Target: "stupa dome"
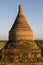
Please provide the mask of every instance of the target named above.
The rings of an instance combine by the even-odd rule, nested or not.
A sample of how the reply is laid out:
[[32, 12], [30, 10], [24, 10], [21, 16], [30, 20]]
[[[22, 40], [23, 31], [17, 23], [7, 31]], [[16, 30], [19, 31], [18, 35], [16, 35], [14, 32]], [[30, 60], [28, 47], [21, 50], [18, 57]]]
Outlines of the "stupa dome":
[[19, 5], [19, 9], [18, 14], [16, 18], [12, 27], [9, 32], [9, 40], [15, 41], [20, 40], [34, 40], [33, 32], [30, 27], [30, 26], [27, 21], [25, 17], [22, 9], [22, 5]]

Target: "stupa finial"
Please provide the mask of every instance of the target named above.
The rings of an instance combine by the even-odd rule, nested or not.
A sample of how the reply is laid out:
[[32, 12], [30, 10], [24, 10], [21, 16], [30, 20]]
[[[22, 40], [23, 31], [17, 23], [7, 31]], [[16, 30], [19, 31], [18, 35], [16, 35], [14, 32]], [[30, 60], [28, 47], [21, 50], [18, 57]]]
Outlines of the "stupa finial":
[[19, 13], [23, 13], [22, 6], [20, 3], [19, 8]]

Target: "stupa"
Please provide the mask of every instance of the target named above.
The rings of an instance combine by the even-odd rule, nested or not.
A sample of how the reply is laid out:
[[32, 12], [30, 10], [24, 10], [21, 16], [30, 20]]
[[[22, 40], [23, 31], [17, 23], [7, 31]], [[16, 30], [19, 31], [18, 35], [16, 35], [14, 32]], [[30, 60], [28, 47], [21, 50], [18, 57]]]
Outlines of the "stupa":
[[30, 27], [29, 24], [28, 24], [23, 12], [21, 4], [19, 7], [19, 11], [15, 21], [10, 31], [9, 32], [9, 39], [15, 42], [15, 41], [22, 40], [34, 40], [33, 33], [33, 32]]
[[18, 14], [16, 18], [14, 23], [9, 32], [9, 40], [7, 44], [5, 46], [2, 52], [3, 53], [3, 57], [1, 58], [8, 60], [6, 61], [10, 60], [8, 61], [19, 62], [38, 62], [36, 61], [41, 59], [41, 51], [39, 47], [37, 45], [34, 40], [34, 37], [32, 29], [31, 30], [30, 26], [27, 21], [25, 17], [22, 9], [22, 5], [20, 5], [19, 8]]

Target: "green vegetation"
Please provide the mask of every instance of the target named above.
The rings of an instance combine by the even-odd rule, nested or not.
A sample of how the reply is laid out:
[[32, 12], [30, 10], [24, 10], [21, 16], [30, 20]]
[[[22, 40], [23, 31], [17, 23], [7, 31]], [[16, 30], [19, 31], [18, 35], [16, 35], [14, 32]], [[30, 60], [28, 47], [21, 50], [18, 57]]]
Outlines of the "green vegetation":
[[0, 50], [2, 50], [6, 44], [6, 41], [0, 41]]
[[41, 49], [42, 53], [41, 53], [43, 57], [43, 41], [43, 40], [35, 40], [35, 41], [39, 47]]

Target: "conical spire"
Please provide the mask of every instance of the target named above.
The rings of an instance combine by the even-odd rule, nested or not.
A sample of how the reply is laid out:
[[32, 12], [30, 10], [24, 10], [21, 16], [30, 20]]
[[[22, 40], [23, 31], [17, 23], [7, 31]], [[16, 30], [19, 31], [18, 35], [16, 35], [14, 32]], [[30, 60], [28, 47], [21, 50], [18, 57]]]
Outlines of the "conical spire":
[[14, 41], [14, 40], [18, 41], [16, 40], [34, 40], [33, 33], [30, 27], [30, 26], [27, 21], [23, 13], [22, 6], [23, 5], [19, 5], [19, 9], [18, 14], [14, 23], [9, 33], [9, 39]]
[[27, 29], [27, 27], [29, 31], [30, 29], [32, 31], [25, 17], [23, 12], [22, 5], [19, 5], [18, 15], [17, 16], [11, 29], [11, 30], [19, 28], [22, 28]]

